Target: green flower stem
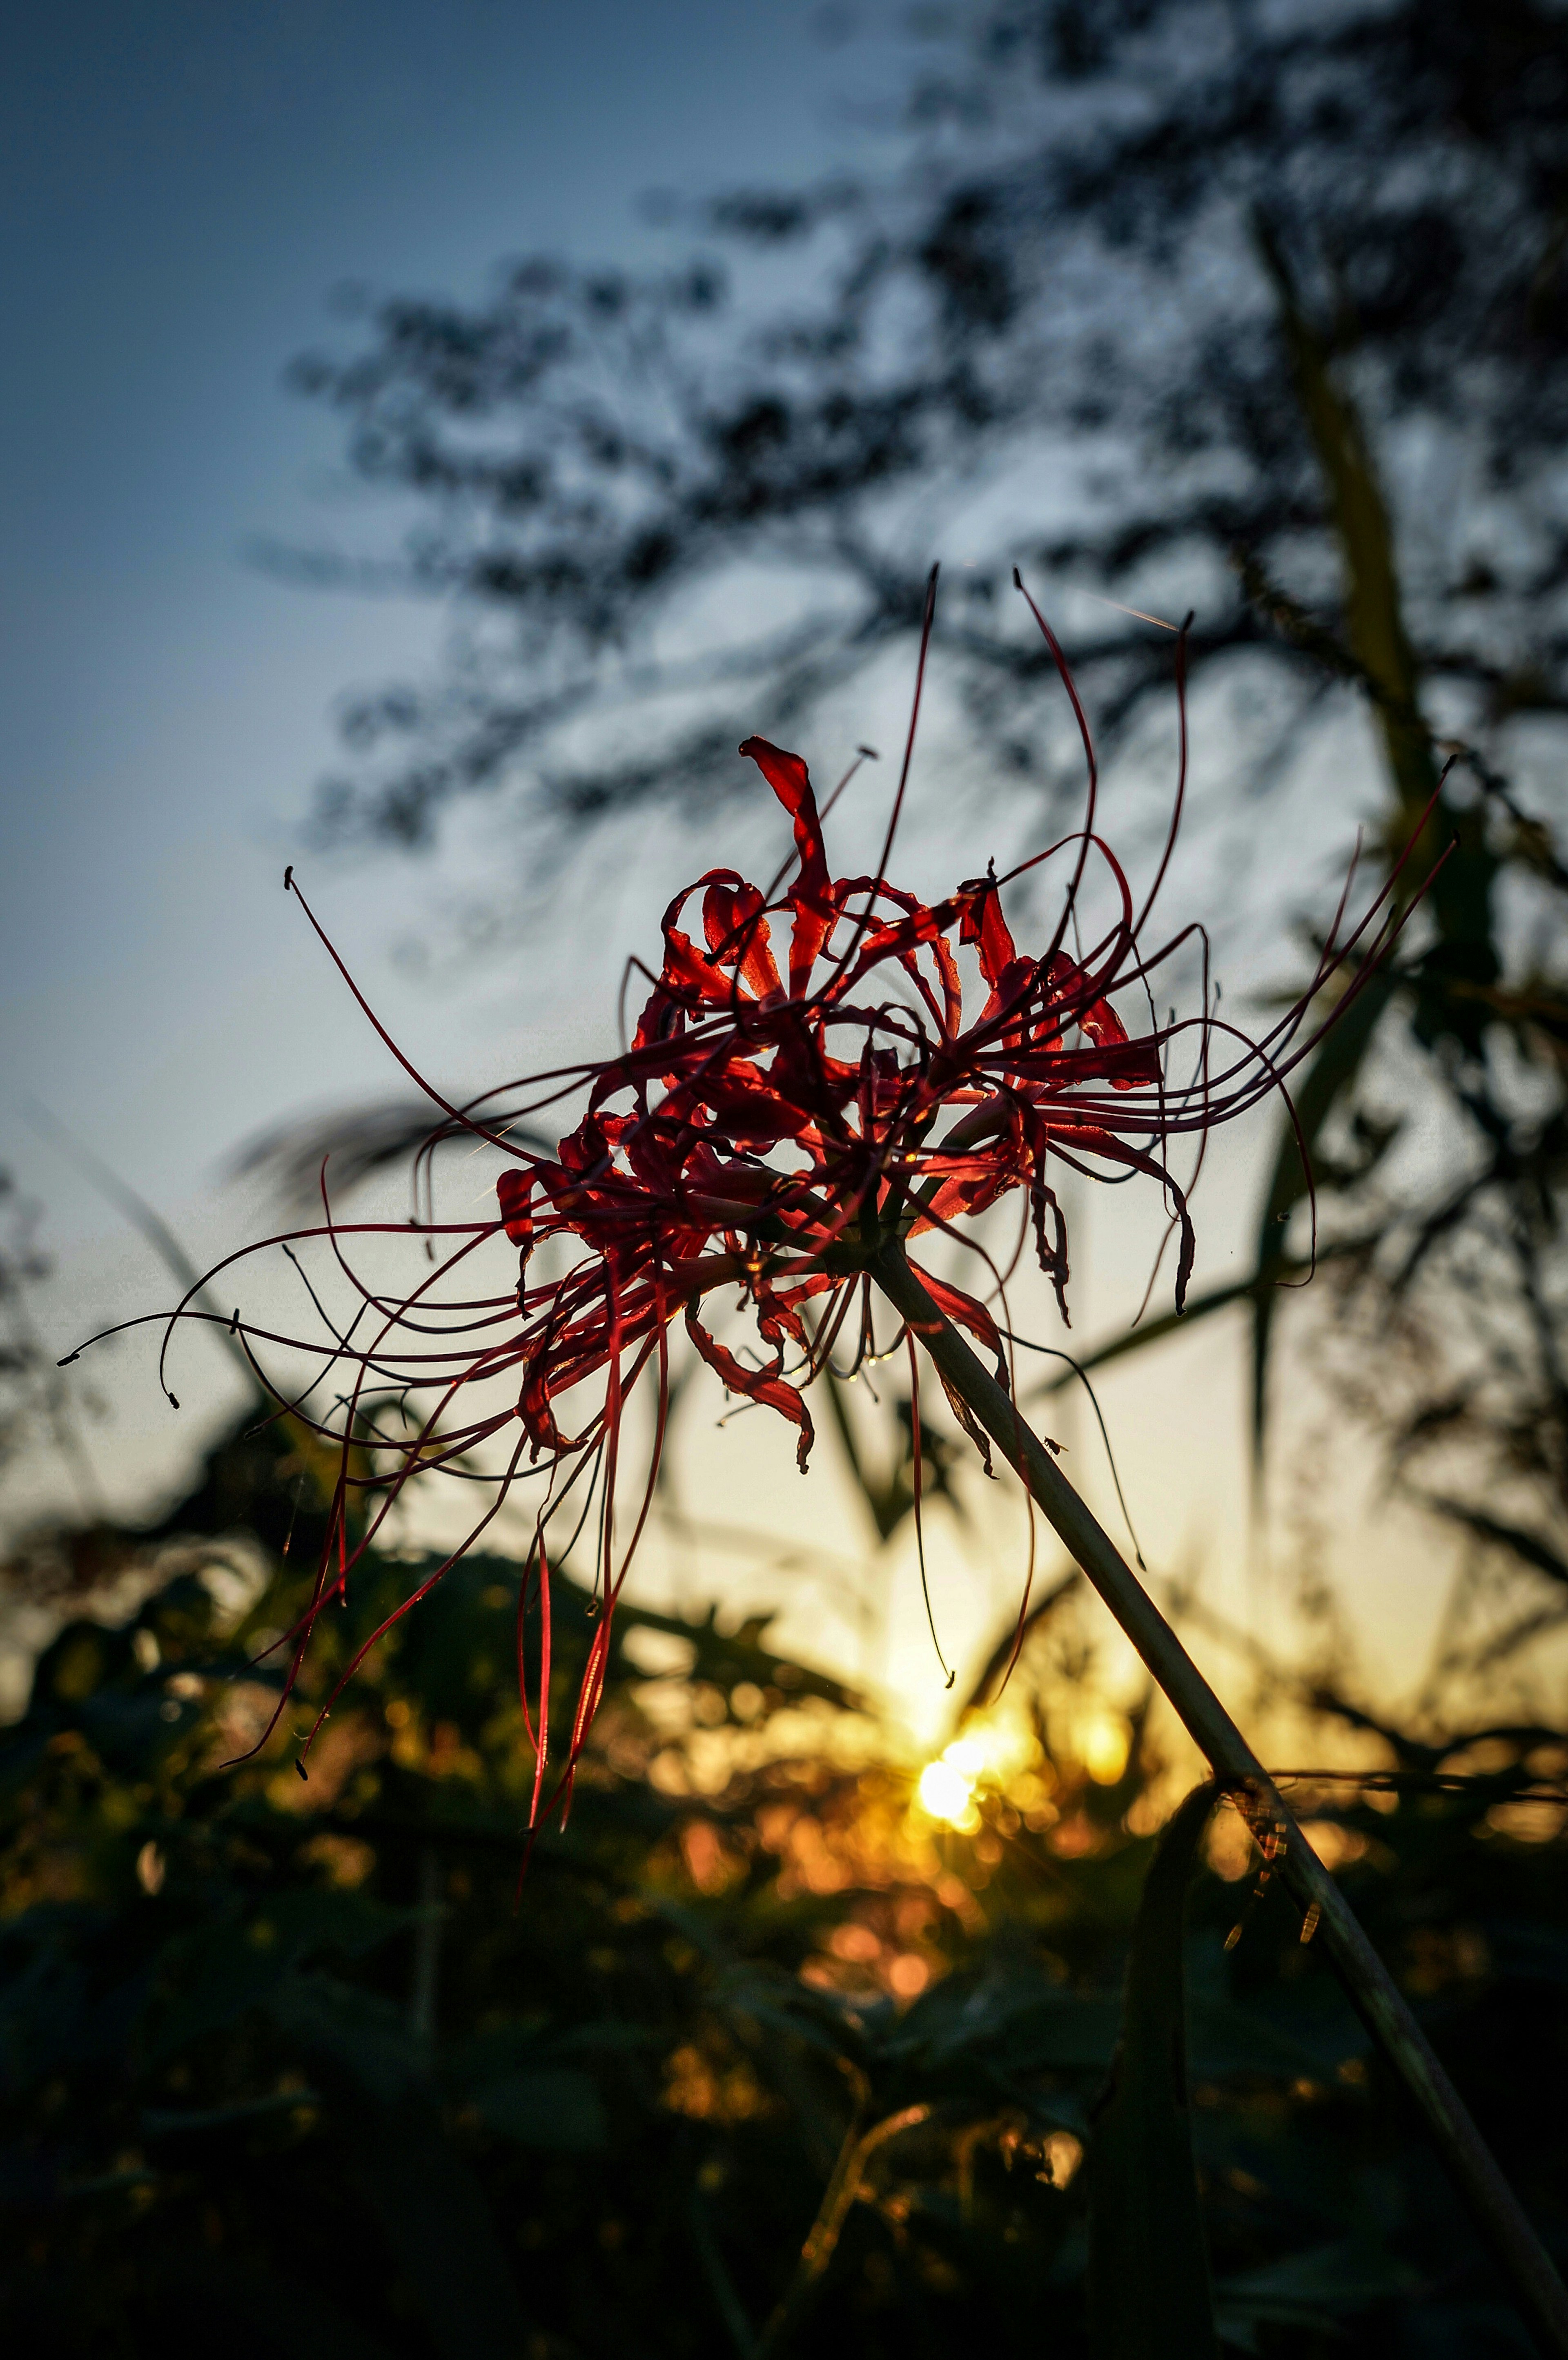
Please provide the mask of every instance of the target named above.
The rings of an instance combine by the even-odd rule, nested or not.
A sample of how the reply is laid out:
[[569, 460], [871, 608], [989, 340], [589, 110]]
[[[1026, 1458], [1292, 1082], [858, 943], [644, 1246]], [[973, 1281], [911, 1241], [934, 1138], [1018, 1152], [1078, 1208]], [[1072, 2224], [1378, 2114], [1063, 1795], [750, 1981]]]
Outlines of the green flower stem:
[[1019, 1477], [1119, 1624], [1224, 1786], [1251, 1799], [1285, 1837], [1278, 1872], [1304, 1912], [1316, 1908], [1322, 1939], [1383, 2056], [1410, 2095], [1544, 2351], [1568, 2360], [1568, 2293], [1542, 2244], [1479, 2133], [1395, 1982], [1276, 1791], [1265, 1770], [1155, 1604], [1008, 1396], [931, 1299], [896, 1240], [887, 1240], [869, 1262], [877, 1283]]

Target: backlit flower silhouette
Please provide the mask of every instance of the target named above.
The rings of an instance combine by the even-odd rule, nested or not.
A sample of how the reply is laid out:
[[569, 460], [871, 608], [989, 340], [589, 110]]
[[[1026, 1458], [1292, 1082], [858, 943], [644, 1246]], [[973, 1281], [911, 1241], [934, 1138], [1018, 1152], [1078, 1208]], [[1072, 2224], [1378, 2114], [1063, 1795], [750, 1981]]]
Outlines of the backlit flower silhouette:
[[[1181, 1309], [1193, 1258], [1192, 1222], [1169, 1155], [1279, 1090], [1333, 1015], [1308, 1021], [1331, 976], [1345, 975], [1338, 1009], [1361, 988], [1398, 924], [1387, 889], [1347, 938], [1333, 930], [1309, 989], [1260, 1042], [1245, 1039], [1203, 1000], [1195, 1016], [1155, 1022], [1152, 978], [1202, 929], [1188, 925], [1149, 948], [1148, 928], [1181, 820], [1187, 727], [1177, 650], [1181, 752], [1170, 834], [1141, 905], [1097, 825], [1094, 752], [1066, 661], [1037, 609], [1082, 731], [1089, 784], [1083, 825], [1006, 876], [978, 875], [929, 905], [887, 877], [909, 750], [877, 872], [833, 876], [807, 763], [757, 737], [741, 746], [790, 818], [794, 857], [768, 892], [726, 868], [699, 877], [664, 912], [661, 956], [631, 1038], [619, 1054], [452, 1105], [417, 1074], [439, 1117], [415, 1162], [427, 1210], [408, 1227], [335, 1218], [322, 1174], [323, 1223], [265, 1246], [325, 1240], [356, 1306], [351, 1320], [286, 1337], [235, 1316], [232, 1325], [276, 1403], [332, 1446], [337, 1471], [331, 1535], [308, 1608], [289, 1637], [291, 1688], [321, 1612], [344, 1592], [411, 1480], [443, 1473], [492, 1483], [493, 1499], [468, 1535], [388, 1618], [399, 1620], [474, 1542], [521, 1482], [539, 1487], [518, 1608], [519, 1688], [536, 1754], [535, 1819], [550, 1762], [550, 1571], [558, 1531], [582, 1528], [597, 1501], [597, 1626], [554, 1791], [564, 1800], [604, 1687], [615, 1607], [650, 1509], [668, 1422], [670, 1331], [677, 1322], [730, 1394], [789, 1420], [803, 1470], [813, 1445], [810, 1391], [836, 1350], [855, 1365], [911, 1338], [885, 1311], [878, 1337], [872, 1266], [879, 1251], [958, 1239], [976, 1251], [974, 1292], [916, 1262], [932, 1303], [987, 1350], [1007, 1383], [1007, 1326], [994, 1312], [1006, 1274], [975, 1229], [979, 1217], [1013, 1198], [1019, 1233], [1067, 1312], [1068, 1239], [1055, 1182], [1061, 1174], [1144, 1178], [1162, 1194], [1177, 1241], [1174, 1302]], [[502, 1158], [494, 1215], [453, 1223], [434, 1218], [430, 1161], [438, 1145], [464, 1137]], [[1042, 945], [1019, 950], [1004, 905], [1009, 887], [1054, 862], [1063, 874], [1059, 916]], [[358, 1241], [413, 1233], [434, 1257], [408, 1292], [386, 1293], [355, 1261]], [[653, 1391], [652, 1437], [626, 1535], [618, 1531], [626, 1404], [644, 1383]], [[302, 1392], [267, 1372], [278, 1347], [310, 1356], [315, 1375]], [[576, 1097], [576, 1118], [551, 1153], [534, 1143], [542, 1117]], [[756, 1346], [720, 1340], [712, 1298], [746, 1316]], [[538, 1668], [524, 1673], [524, 1622], [538, 1613]], [[953, 1412], [984, 1452], [987, 1445], [965, 1404], [949, 1388]], [[323, 1713], [389, 1623], [373, 1634], [343, 1674]], [[503, 1285], [491, 1275], [501, 1240], [515, 1251]], [[208, 1317], [190, 1296], [173, 1317]], [[1090, 906], [1110, 912], [1088, 940]]]

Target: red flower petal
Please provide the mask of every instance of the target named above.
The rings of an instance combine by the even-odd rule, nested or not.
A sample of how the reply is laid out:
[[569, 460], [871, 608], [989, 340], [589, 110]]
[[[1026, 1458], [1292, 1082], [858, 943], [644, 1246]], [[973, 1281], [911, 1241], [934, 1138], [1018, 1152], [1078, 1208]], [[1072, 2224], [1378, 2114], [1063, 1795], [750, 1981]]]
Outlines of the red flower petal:
[[699, 1353], [730, 1391], [773, 1408], [800, 1428], [797, 1456], [799, 1469], [804, 1473], [814, 1438], [812, 1421], [801, 1393], [779, 1374], [783, 1361], [780, 1350], [768, 1369], [759, 1371], [743, 1364], [712, 1336], [698, 1317], [694, 1305], [687, 1305], [685, 1325]]
[[791, 995], [802, 994], [836, 915], [829, 880], [822, 828], [807, 766], [802, 759], [754, 736], [741, 744], [739, 753], [756, 761], [793, 821], [800, 871], [787, 898], [795, 912], [789, 960]]
[[511, 1165], [504, 1170], [495, 1185], [506, 1235], [512, 1244], [529, 1249], [533, 1243], [534, 1230], [532, 1199], [536, 1183], [533, 1175]]

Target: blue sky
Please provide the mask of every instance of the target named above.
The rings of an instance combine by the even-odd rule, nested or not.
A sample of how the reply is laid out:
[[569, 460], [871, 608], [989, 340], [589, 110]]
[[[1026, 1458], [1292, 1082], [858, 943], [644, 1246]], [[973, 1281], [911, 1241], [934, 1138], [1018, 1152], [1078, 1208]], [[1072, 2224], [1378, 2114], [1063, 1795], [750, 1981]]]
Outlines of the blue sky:
[[[390, 1082], [278, 888], [314, 779], [333, 756], [333, 705], [347, 689], [422, 668], [439, 645], [440, 617], [408, 601], [364, 601], [279, 585], [245, 562], [253, 536], [390, 546], [396, 522], [342, 480], [332, 424], [283, 389], [289, 359], [338, 333], [328, 299], [342, 284], [476, 294], [500, 257], [540, 247], [633, 262], [663, 250], [637, 207], [646, 191], [810, 174], [848, 152], [843, 97], [877, 73], [877, 43], [823, 40], [821, 13], [797, 0], [441, 0], [63, 2], [11, 13], [0, 75], [0, 193], [6, 363], [0, 379], [4, 860], [0, 865], [0, 1158], [44, 1201], [61, 1273], [46, 1315], [61, 1331], [161, 1284], [114, 1216], [26, 1122], [28, 1098], [42, 1099], [206, 1249], [244, 1229], [244, 1207], [213, 1183], [234, 1142], [302, 1104], [376, 1095]], [[317, 893], [399, 1027], [433, 1061], [478, 1065], [517, 1024], [504, 978], [417, 987], [389, 958], [397, 933], [431, 889], [427, 870], [389, 862], [314, 871]], [[125, 1477], [145, 1487], [168, 1456], [135, 1442]]]
[[[799, 5], [539, 0], [327, 0], [327, 5], [82, 5], [14, 14], [0, 100], [7, 360], [0, 390], [3, 485], [5, 860], [0, 891], [8, 1000], [94, 979], [123, 992], [172, 862], [194, 931], [208, 921], [191, 903], [239, 882], [190, 861], [246, 844], [267, 866], [330, 747], [329, 705], [336, 693], [430, 644], [431, 617], [287, 590], [247, 571], [240, 554], [249, 535], [342, 531], [332, 427], [280, 388], [289, 356], [332, 332], [326, 299], [343, 281], [476, 292], [497, 257], [539, 246], [625, 257], [653, 245], [634, 211], [640, 191], [755, 171], [809, 171], [834, 151], [830, 93], [844, 79]], [[45, 1025], [36, 1046], [55, 1095], [71, 1090], [71, 1043]]]

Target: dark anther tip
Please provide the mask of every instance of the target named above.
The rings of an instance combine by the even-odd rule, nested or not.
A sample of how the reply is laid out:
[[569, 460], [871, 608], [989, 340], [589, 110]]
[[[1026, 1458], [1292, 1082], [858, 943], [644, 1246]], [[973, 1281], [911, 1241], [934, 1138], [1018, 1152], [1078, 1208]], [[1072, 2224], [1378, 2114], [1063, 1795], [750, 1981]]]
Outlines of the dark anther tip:
[[301, 1781], [308, 1783], [308, 1773], [302, 1761], [297, 1757], [294, 1766]]
[[80, 1358], [80, 1349], [77, 1349], [57, 1361], [57, 1366], [63, 1367], [71, 1365]]
[[167, 1396], [171, 1407], [178, 1411], [180, 1405], [177, 1397], [170, 1391]]
[[292, 863], [286, 867], [284, 881], [284, 889], [286, 892], [291, 888], [294, 872]]

